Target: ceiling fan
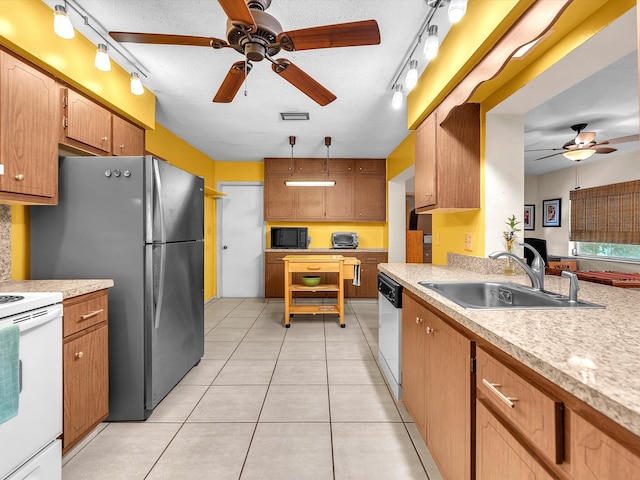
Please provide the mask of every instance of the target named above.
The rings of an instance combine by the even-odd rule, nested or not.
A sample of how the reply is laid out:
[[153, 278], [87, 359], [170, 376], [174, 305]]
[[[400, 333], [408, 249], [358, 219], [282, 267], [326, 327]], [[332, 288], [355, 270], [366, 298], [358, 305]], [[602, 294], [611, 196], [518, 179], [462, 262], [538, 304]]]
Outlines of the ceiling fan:
[[562, 155], [571, 160], [576, 161], [580, 161], [590, 157], [594, 154], [609, 154], [618, 150], [610, 147], [605, 147], [602, 145], [608, 145], [636, 141], [639, 139], [639, 135], [631, 135], [600, 142], [595, 141], [596, 132], [584, 132], [583, 130], [587, 127], [586, 123], [572, 125], [570, 128], [577, 133], [575, 138], [566, 142], [561, 148], [555, 148], [531, 150], [526, 151], [546, 151], [550, 150], [558, 152], [535, 159], [537, 161], [552, 157], [558, 155]]
[[370, 20], [314, 27], [289, 31], [284, 31], [278, 20], [264, 11], [271, 5], [271, 0], [218, 0], [227, 17], [227, 41], [217, 38], [179, 35], [129, 32], [109, 32], [110, 36], [119, 42], [196, 46], [211, 47], [215, 49], [232, 48], [244, 56], [244, 60], [236, 62], [232, 65], [212, 102], [227, 103], [232, 101], [252, 67], [252, 62], [258, 62], [266, 59], [272, 63], [272, 70], [323, 107], [335, 100], [336, 96], [290, 61], [283, 58], [272, 58], [282, 50], [292, 51], [353, 46], [375, 45], [380, 43], [380, 34], [376, 20]]

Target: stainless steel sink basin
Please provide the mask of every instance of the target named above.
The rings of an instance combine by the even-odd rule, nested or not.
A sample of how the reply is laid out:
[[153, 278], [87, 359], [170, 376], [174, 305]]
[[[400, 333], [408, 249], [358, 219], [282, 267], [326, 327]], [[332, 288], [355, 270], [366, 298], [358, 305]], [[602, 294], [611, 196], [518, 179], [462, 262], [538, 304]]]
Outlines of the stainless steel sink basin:
[[442, 295], [448, 299], [467, 309], [489, 310], [508, 309], [543, 309], [588, 308], [606, 308], [602, 306], [582, 301], [570, 302], [568, 297], [551, 292], [535, 290], [528, 287], [512, 283], [490, 282], [417, 282], [422, 286], [430, 289]]

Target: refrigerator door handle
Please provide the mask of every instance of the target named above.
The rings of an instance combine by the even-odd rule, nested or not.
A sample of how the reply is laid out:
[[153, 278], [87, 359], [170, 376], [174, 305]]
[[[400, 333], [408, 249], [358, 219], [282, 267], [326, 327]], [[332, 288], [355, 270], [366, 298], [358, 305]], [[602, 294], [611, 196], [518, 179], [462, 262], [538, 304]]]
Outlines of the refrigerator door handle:
[[160, 251], [160, 266], [158, 290], [155, 308], [155, 312], [154, 325], [156, 329], [159, 328], [160, 316], [162, 308], [164, 291], [165, 277], [166, 251], [166, 234], [164, 220], [164, 208], [162, 200], [162, 184], [158, 164], [158, 160], [154, 158], [153, 161], [153, 165], [155, 181], [155, 190], [157, 197], [157, 204], [160, 227], [161, 245], [159, 245]]

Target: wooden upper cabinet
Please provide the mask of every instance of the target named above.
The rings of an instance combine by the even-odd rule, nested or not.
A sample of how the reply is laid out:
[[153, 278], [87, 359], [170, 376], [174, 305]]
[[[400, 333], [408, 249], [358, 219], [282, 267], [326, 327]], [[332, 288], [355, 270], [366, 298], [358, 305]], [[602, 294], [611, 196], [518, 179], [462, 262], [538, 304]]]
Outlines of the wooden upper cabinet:
[[116, 115], [112, 115], [112, 134], [113, 138], [111, 154], [118, 156], [139, 156], [144, 155], [144, 130], [137, 126], [121, 118]]
[[58, 167], [57, 122], [58, 117], [57, 88], [55, 80], [20, 60], [0, 50], [0, 162], [4, 167], [4, 174], [0, 176], [0, 202], [40, 204], [57, 204]]
[[386, 175], [355, 175], [355, 219], [359, 221], [385, 221], [386, 217]]
[[[360, 221], [377, 222], [386, 220], [386, 161], [382, 159], [331, 159], [307, 158], [288, 159], [282, 158], [265, 158], [264, 163], [264, 208], [266, 221], [300, 220], [305, 221]], [[327, 187], [285, 187], [284, 182], [289, 179], [298, 180], [335, 180], [335, 186]]]
[[435, 112], [428, 116], [418, 128], [416, 132], [415, 155], [415, 205], [416, 209], [423, 209], [434, 206], [437, 200], [436, 179], [436, 114]]
[[446, 119], [440, 123], [440, 118], [432, 115], [425, 120], [418, 129], [416, 140], [415, 181], [417, 212], [431, 211], [450, 212], [476, 209], [480, 208], [480, 110], [478, 104], [464, 104], [452, 110]]
[[91, 147], [99, 152], [112, 153], [112, 143], [111, 112], [92, 100], [68, 88], [62, 88], [64, 112], [63, 124], [64, 128], [63, 142], [81, 148]]

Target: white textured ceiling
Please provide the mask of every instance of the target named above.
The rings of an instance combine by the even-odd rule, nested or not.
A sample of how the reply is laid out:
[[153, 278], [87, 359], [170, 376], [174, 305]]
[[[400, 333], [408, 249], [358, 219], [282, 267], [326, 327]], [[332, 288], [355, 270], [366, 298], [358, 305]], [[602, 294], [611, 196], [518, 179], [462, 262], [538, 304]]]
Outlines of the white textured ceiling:
[[[331, 157], [385, 158], [408, 134], [405, 107], [395, 111], [391, 106], [393, 77], [430, 11], [424, 0], [274, 0], [267, 12], [277, 18], [285, 31], [323, 25], [371, 19], [378, 21], [381, 37], [381, 45], [288, 52], [281, 51], [276, 57], [289, 59], [337, 96], [337, 100], [322, 108], [272, 71], [268, 61], [256, 63], [248, 77], [246, 97], [242, 88], [230, 104], [211, 103], [231, 64], [243, 58], [233, 49], [214, 50], [208, 47], [122, 44], [150, 72], [143, 82], [157, 97], [156, 116], [158, 122], [212, 158], [218, 160], [260, 160], [265, 157], [285, 157], [291, 154], [288, 138], [291, 134], [297, 137], [294, 153], [298, 157], [324, 157], [327, 153], [323, 137], [332, 136]], [[226, 39], [226, 16], [216, 0], [74, 0], [107, 31], [125, 31], [206, 36]], [[95, 43], [100, 39], [82, 21], [71, 8], [70, 15], [76, 29]], [[310, 121], [281, 121], [279, 112], [310, 112]], [[445, 8], [440, 8], [436, 20], [442, 37], [449, 28]], [[419, 70], [424, 70], [425, 60], [419, 51]], [[44, 0], [51, 8], [62, 0]], [[119, 61], [124, 68], [132, 69], [126, 62]]]

